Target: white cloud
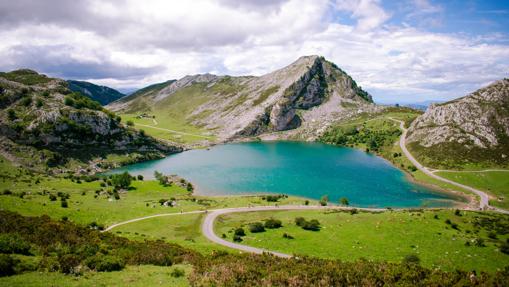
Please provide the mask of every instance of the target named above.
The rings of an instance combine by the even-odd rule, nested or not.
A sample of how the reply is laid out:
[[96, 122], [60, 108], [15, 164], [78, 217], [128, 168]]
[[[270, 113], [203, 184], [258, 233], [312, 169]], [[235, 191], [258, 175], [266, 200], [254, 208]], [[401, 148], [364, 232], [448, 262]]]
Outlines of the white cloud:
[[335, 4], [335, 8], [341, 11], [347, 11], [352, 13], [352, 17], [357, 18], [357, 29], [362, 32], [368, 31], [378, 27], [390, 18], [390, 16], [380, 5], [380, 0], [336, 0]]
[[[386, 24], [392, 13], [383, 9], [381, 2], [364, 0], [354, 1], [339, 0], [334, 2], [324, 0], [234, 1], [226, 0], [166, 1], [150, 0], [141, 5], [135, 0], [109, 1], [92, 0], [80, 2], [78, 14], [75, 10], [66, 12], [65, 8], [34, 11], [22, 8], [26, 0], [19, 0], [17, 9], [0, 11], [0, 38], [1, 70], [29, 67], [60, 77], [73, 77], [119, 88], [132, 88], [182, 77], [187, 74], [206, 73], [241, 75], [250, 74], [259, 75], [287, 65], [302, 55], [317, 54], [322, 55], [336, 63], [350, 74], [377, 99], [405, 101], [422, 98], [450, 98], [460, 96], [489, 82], [506, 76], [509, 69], [509, 47], [502, 40], [497, 44], [488, 44], [486, 37], [471, 38], [464, 36], [426, 32], [417, 27]], [[357, 22], [351, 25], [337, 23], [334, 13], [339, 10], [348, 14]], [[438, 13], [441, 8], [426, 1], [414, 2], [429, 14]], [[505, 37], [497, 34], [498, 39]]]

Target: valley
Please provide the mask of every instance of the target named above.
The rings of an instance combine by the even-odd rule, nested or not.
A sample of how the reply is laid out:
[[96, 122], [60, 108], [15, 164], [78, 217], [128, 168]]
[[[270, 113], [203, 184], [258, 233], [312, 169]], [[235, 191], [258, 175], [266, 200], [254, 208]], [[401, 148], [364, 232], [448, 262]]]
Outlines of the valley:
[[[439, 143], [440, 135], [433, 135], [433, 144], [425, 137], [437, 133], [438, 120], [446, 131], [449, 125], [433, 107], [424, 113], [409, 108], [382, 106], [373, 103], [371, 96], [335, 64], [317, 56], [305, 56], [286, 67], [260, 77], [196, 75], [153, 85], [102, 106], [79, 92], [72, 92], [64, 81], [26, 70], [0, 74], [1, 106], [0, 208], [6, 224], [0, 233], [3, 239], [17, 236], [27, 242], [30, 252], [18, 253], [12, 240], [0, 240], [4, 261], [11, 265], [14, 276], [0, 278], [0, 285], [20, 286], [40, 272], [48, 284], [88, 285], [115, 279], [98, 270], [99, 262], [116, 269], [116, 279], [148, 284], [161, 280], [173, 286], [223, 284], [226, 277], [209, 277], [208, 268], [220, 275], [224, 266], [238, 261], [255, 267], [266, 259], [286, 271], [307, 265], [300, 258], [353, 272], [352, 266], [372, 264], [362, 270], [384, 277], [394, 268], [411, 275], [417, 267], [430, 281], [435, 275], [461, 283], [473, 270], [486, 281], [507, 279], [509, 230], [504, 208], [508, 207], [507, 159], [499, 151], [505, 152], [504, 124], [492, 126], [497, 136], [487, 135], [492, 145], [471, 147], [477, 152], [484, 147], [489, 157], [468, 157], [468, 152], [458, 150], [459, 158], [445, 157], [442, 165], [434, 165], [440, 153], [464, 140], [454, 133], [445, 144]], [[63, 239], [53, 234], [51, 243], [39, 242], [34, 230], [51, 234], [51, 228], [71, 229], [111, 245], [108, 252], [94, 245], [83, 251], [75, 239]], [[507, 98], [507, 79], [472, 95], [503, 95], [493, 101]], [[148, 251], [148, 258], [127, 250], [142, 243], [165, 246]], [[290, 259], [248, 254], [261, 249]], [[504, 122], [504, 110], [494, 109], [497, 123]], [[470, 188], [480, 189], [490, 197], [480, 198]], [[19, 231], [12, 222], [24, 222], [28, 227]], [[265, 224], [270, 218], [281, 224], [277, 228]], [[485, 101], [482, 109], [489, 109], [491, 104]], [[294, 220], [304, 217], [304, 226]], [[45, 223], [35, 227], [32, 221]], [[455, 101], [439, 106], [456, 105]], [[442, 181], [433, 175], [453, 181]]]

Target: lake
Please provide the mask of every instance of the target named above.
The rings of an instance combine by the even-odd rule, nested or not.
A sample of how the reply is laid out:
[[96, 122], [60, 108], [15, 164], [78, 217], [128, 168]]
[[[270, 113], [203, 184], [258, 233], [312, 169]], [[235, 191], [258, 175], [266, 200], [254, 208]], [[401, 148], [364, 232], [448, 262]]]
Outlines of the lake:
[[411, 182], [404, 173], [382, 158], [351, 148], [338, 147], [319, 143], [289, 142], [255, 142], [218, 145], [209, 149], [193, 150], [169, 156], [163, 159], [139, 163], [114, 170], [113, 172], [127, 171], [134, 175], [140, 174], [147, 178], [152, 178], [155, 170], [168, 174], [176, 174], [192, 182], [196, 188], [196, 193], [204, 195], [234, 195], [264, 193], [284, 194], [317, 199], [324, 195], [328, 195], [330, 202], [337, 203], [339, 198], [347, 196], [352, 206], [365, 207], [445, 207], [454, 205], [459, 199], [448, 194], [436, 192], [426, 187]]

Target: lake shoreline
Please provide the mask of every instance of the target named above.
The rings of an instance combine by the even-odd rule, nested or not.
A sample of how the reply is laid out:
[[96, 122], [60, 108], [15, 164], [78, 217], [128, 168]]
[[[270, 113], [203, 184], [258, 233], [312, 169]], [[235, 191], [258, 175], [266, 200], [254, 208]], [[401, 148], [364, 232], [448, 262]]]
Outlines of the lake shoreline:
[[[335, 202], [341, 197], [348, 197], [353, 204], [359, 207], [394, 208], [455, 208], [467, 206], [465, 199], [457, 194], [440, 190], [434, 186], [425, 185], [415, 181], [405, 172], [404, 179], [393, 173], [401, 170], [381, 156], [371, 153], [367, 154], [358, 149], [343, 147], [317, 142], [295, 141], [252, 141], [223, 142], [214, 146], [223, 146], [208, 153], [209, 148], [192, 150], [185, 156], [176, 153], [173, 158], [161, 163], [147, 161], [146, 165], [134, 166], [131, 170], [122, 168], [116, 171], [127, 171], [133, 174], [142, 174], [147, 180], [153, 177], [151, 170], [156, 170], [168, 174], [177, 174], [192, 182], [195, 187], [194, 195], [209, 197], [240, 196], [257, 196], [283, 194], [317, 201], [321, 195], [329, 195], [331, 202]], [[302, 171], [307, 169], [308, 163], [312, 163], [316, 167], [311, 169], [311, 173]], [[266, 159], [274, 154], [276, 166], [271, 160]], [[365, 179], [362, 174], [366, 173], [371, 175]], [[228, 143], [233, 146], [224, 148]], [[294, 176], [299, 181], [294, 183]], [[373, 192], [374, 197], [370, 196], [369, 192]], [[244, 147], [243, 144], [253, 144]], [[397, 184], [391, 189], [391, 184]], [[251, 168], [251, 160], [254, 164]], [[215, 188], [203, 188], [202, 186]]]

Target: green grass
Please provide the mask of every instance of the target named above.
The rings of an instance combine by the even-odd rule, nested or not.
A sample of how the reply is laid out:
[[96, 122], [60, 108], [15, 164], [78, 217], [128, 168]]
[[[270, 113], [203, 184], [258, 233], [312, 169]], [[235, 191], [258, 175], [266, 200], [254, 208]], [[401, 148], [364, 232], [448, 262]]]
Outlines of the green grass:
[[[136, 286], [142, 287], [153, 286], [172, 286], [179, 287], [190, 286], [186, 277], [191, 272], [192, 267], [188, 265], [175, 265], [171, 267], [165, 267], [145, 265], [139, 266], [127, 266], [123, 271], [107, 272], [86, 272], [81, 276], [77, 277], [56, 272], [31, 272], [13, 276], [5, 277], [0, 277], [0, 286], [9, 286], [13, 287], [18, 286], [30, 287], [47, 286]], [[176, 268], [186, 271], [186, 276], [175, 278], [171, 276], [172, 271]]]
[[[346, 212], [302, 211], [257, 212], [224, 215], [218, 219], [215, 228], [217, 235], [227, 234], [227, 240], [232, 240], [234, 228], [242, 226], [246, 227], [249, 223], [266, 219], [271, 217], [282, 220], [283, 228], [253, 234], [248, 231], [242, 243], [248, 245], [287, 253], [314, 256], [352, 261], [362, 258], [379, 261], [400, 262], [407, 254], [417, 254], [424, 266], [446, 270], [463, 269], [461, 270], [495, 271], [509, 265], [509, 255], [499, 252], [496, 246], [508, 238], [509, 234], [499, 235], [497, 240], [488, 238], [486, 229], [474, 227], [472, 223], [477, 217], [485, 218], [492, 215], [469, 212], [462, 212], [463, 216], [456, 216], [453, 211], [445, 210], [441, 211], [407, 212], [362, 213], [352, 215]], [[322, 227], [320, 231], [306, 231], [295, 225], [294, 219], [301, 216], [308, 220], [317, 219]], [[484, 238], [487, 247], [466, 246], [465, 243], [477, 237]], [[458, 231], [445, 223], [446, 218], [460, 226]], [[493, 215], [500, 218], [507, 229], [509, 217], [501, 215]], [[294, 239], [283, 238], [284, 233], [290, 234]], [[434, 215], [438, 215], [438, 219], [433, 219]]]
[[213, 243], [203, 236], [201, 232], [201, 223], [205, 214], [190, 214], [186, 215], [180, 215], [164, 217], [153, 218], [124, 225], [110, 231], [117, 235], [126, 237], [135, 240], [141, 240], [150, 239], [155, 240], [160, 239], [168, 242], [175, 243], [180, 245], [200, 252], [204, 254], [209, 254], [215, 250], [229, 250], [225, 247]]
[[[157, 124], [154, 123], [153, 119], [149, 118], [138, 118], [138, 114], [122, 114], [121, 117], [123, 122], [131, 121], [135, 124], [135, 128], [143, 130], [149, 135], [157, 138], [179, 143], [191, 143], [205, 141], [207, 140], [212, 141], [216, 138], [208, 131], [192, 125], [182, 119], [174, 118], [166, 113], [161, 111], [150, 112], [149, 115], [155, 115]], [[173, 131], [162, 130], [160, 129], [167, 129]]]
[[471, 172], [437, 172], [436, 174], [442, 177], [483, 190], [496, 196], [499, 199], [490, 201], [491, 204], [504, 208], [509, 208], [509, 172], [500, 171], [478, 172], [473, 171]]
[[27, 70], [18, 70], [10, 72], [4, 73], [6, 72], [0, 72], [0, 77], [2, 77], [8, 80], [17, 82], [22, 84], [29, 85], [44, 84], [49, 82], [53, 79], [41, 74], [38, 74], [35, 72]]

